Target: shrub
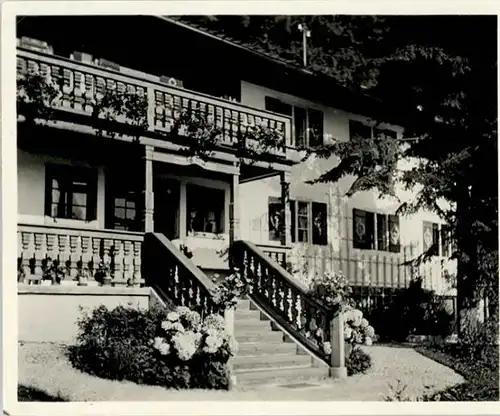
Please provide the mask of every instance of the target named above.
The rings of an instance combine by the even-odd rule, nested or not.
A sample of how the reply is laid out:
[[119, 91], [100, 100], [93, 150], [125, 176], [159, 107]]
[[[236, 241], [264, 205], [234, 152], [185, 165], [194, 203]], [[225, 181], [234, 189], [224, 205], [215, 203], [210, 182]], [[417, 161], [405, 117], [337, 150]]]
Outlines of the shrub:
[[371, 368], [372, 364], [371, 356], [358, 347], [354, 347], [351, 351], [349, 355], [346, 359], [346, 365], [348, 376], [362, 373], [363, 374], [367, 372]]
[[202, 322], [199, 315], [188, 308], [181, 307], [169, 312], [156, 308], [148, 310], [137, 310], [120, 306], [110, 311], [101, 305], [90, 313], [84, 313], [78, 322], [79, 332], [76, 346], [70, 350], [70, 360], [76, 368], [99, 377], [118, 380], [127, 380], [142, 384], [158, 385], [170, 388], [198, 388], [227, 389], [229, 385], [228, 360], [236, 349], [234, 339], [226, 334], [224, 328], [224, 320], [220, 317], [210, 315]]
[[453, 314], [448, 312], [441, 297], [437, 296], [431, 291], [423, 289], [420, 281], [417, 280], [411, 283], [409, 287], [398, 292], [392, 299], [390, 303], [365, 312], [365, 314], [375, 326], [377, 329], [380, 340], [402, 342], [406, 340], [409, 335], [419, 335], [446, 336], [451, 334], [454, 329], [454, 319]]
[[359, 344], [363, 344], [369, 346], [371, 346], [376, 335], [373, 327], [369, 323], [367, 319], [363, 317], [363, 313], [357, 309], [349, 309], [344, 314], [344, 337], [347, 343], [353, 346]]

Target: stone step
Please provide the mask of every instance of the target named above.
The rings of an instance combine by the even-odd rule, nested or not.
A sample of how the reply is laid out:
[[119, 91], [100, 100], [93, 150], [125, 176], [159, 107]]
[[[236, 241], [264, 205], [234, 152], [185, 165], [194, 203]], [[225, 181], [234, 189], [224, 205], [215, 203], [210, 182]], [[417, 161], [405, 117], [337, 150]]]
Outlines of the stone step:
[[245, 369], [240, 369], [233, 371], [237, 379], [237, 384], [244, 385], [252, 385], [259, 384], [263, 385], [272, 384], [281, 384], [309, 380], [320, 380], [328, 377], [328, 369], [325, 367], [312, 367], [309, 365], [304, 365], [302, 366], [278, 367], [271, 368]]
[[236, 309], [234, 314], [235, 318], [236, 321], [242, 319], [257, 319], [261, 320], [259, 311], [257, 311], [249, 309]]
[[246, 299], [239, 299], [237, 302], [236, 311], [243, 311], [250, 310], [250, 300]]
[[254, 356], [258, 355], [281, 354], [297, 354], [297, 346], [292, 343], [285, 343], [280, 341], [270, 342], [246, 342], [237, 340], [239, 344], [237, 356], [242, 355], [240, 356], [250, 355]]
[[265, 330], [252, 331], [246, 330], [239, 330], [236, 326], [235, 332], [235, 336], [236, 340], [240, 343], [247, 342], [273, 342], [283, 341], [283, 334], [280, 332], [275, 332], [269, 329], [269, 331]]
[[287, 353], [285, 354], [272, 354], [250, 355], [237, 355], [233, 360], [234, 369], [272, 368], [281, 367], [304, 366], [311, 365], [312, 361], [311, 357], [307, 355], [297, 355], [293, 353]]
[[254, 319], [251, 318], [247, 319], [235, 319], [235, 331], [243, 331], [247, 330], [254, 331], [258, 330], [265, 331], [275, 331], [272, 326], [270, 321], [262, 321], [259, 319]]

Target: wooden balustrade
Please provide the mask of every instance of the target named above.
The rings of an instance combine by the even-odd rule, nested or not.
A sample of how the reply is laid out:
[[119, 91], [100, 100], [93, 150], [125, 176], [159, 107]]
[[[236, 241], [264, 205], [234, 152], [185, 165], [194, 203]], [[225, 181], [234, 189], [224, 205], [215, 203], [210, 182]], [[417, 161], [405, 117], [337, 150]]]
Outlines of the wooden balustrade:
[[283, 247], [264, 245], [258, 244], [257, 247], [259, 247], [267, 256], [280, 265], [283, 269], [287, 269], [287, 254], [290, 250], [290, 247]]
[[155, 233], [146, 233], [144, 243], [144, 276], [146, 285], [159, 289], [159, 293], [166, 295], [175, 305], [188, 307], [204, 316], [215, 313], [224, 316], [225, 311], [214, 303], [212, 292], [215, 286], [211, 280], [169, 240], [163, 234]]
[[113, 285], [129, 285], [140, 286], [144, 281], [141, 275], [141, 247], [144, 236], [140, 233], [134, 233], [111, 230], [92, 230], [76, 229], [48, 226], [28, 225], [20, 224], [18, 228], [18, 266], [26, 280], [38, 280], [42, 278], [44, 268], [48, 259], [57, 260], [64, 271], [63, 280], [76, 280], [86, 269], [92, 281], [101, 261], [109, 263]]
[[[147, 118], [150, 131], [160, 133], [168, 134], [182, 113], [186, 111], [194, 115], [200, 116], [222, 131], [219, 141], [221, 145], [231, 146], [244, 139], [247, 129], [259, 125], [279, 132], [283, 138], [276, 148], [268, 151], [277, 155], [284, 156], [286, 147], [291, 145], [291, 118], [256, 109], [237, 103], [180, 88], [162, 85], [157, 77], [147, 75], [141, 76], [122, 73], [118, 71], [47, 54], [36, 51], [30, 51], [18, 48], [17, 53], [17, 70], [18, 76], [37, 73], [47, 78], [60, 92], [60, 97], [53, 104], [56, 109], [83, 115], [92, 115], [95, 105], [107, 90], [114, 90], [120, 93], [127, 92], [134, 93], [146, 99], [148, 103]], [[127, 119], [120, 115], [116, 120], [125, 123]], [[178, 135], [183, 134], [182, 128]]]
[[292, 276], [276, 262], [271, 259], [258, 247], [248, 241], [237, 241], [232, 245], [231, 254], [233, 263], [245, 277], [253, 282], [253, 290], [249, 297], [304, 346], [315, 355], [331, 365], [331, 356], [321, 347], [324, 342], [332, 342], [332, 323], [337, 311], [330, 310], [309, 296], [307, 286]]

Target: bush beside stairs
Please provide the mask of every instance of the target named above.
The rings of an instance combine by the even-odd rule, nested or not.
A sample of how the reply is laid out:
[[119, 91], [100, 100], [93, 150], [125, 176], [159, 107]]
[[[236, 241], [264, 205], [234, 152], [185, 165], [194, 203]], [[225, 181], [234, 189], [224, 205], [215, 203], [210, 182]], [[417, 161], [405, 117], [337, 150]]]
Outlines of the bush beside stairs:
[[237, 355], [233, 359], [233, 374], [236, 378], [236, 385], [243, 385], [290, 384], [312, 380], [319, 380], [328, 377], [328, 367], [304, 351], [287, 335], [274, 326], [272, 322], [248, 299], [239, 300], [235, 311], [234, 324], [234, 333], [239, 346]]

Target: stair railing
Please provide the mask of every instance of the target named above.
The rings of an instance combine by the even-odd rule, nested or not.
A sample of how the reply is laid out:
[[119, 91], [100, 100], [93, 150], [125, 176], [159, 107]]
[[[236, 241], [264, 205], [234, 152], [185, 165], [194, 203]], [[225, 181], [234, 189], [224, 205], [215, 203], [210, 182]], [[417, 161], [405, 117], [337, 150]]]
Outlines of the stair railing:
[[224, 309], [215, 303], [211, 291], [215, 288], [215, 284], [188, 258], [169, 240], [163, 234], [155, 233], [147, 233], [144, 238], [143, 255], [143, 275], [145, 279], [146, 285], [159, 288], [161, 293], [168, 297], [176, 306], [185, 306], [200, 313], [201, 317], [213, 314], [228, 315]]
[[249, 297], [253, 301], [293, 338], [315, 356], [329, 365], [331, 375], [335, 377], [342, 377], [346, 376], [344, 353], [343, 323], [342, 316], [338, 310], [332, 310], [316, 300], [309, 294], [307, 285], [290, 274], [255, 245], [247, 241], [236, 241], [231, 247], [231, 257], [233, 264], [246, 279], [254, 283]]

